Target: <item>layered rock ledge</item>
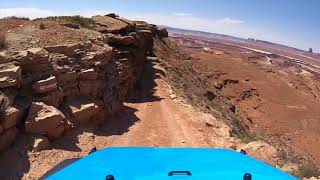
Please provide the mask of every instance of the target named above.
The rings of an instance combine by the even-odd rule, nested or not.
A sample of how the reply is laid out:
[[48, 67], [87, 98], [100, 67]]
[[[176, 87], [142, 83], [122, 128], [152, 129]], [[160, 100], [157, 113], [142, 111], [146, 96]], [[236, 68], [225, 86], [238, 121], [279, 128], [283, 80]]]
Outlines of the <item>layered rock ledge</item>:
[[26, 133], [41, 137], [45, 139], [53, 140], [61, 137], [65, 131], [85, 123], [91, 123], [103, 121], [119, 110], [123, 102], [128, 96], [141, 76], [146, 57], [153, 55], [153, 37], [158, 36], [167, 36], [167, 31], [143, 22], [135, 22], [108, 15], [109, 16], [96, 16], [92, 18], [94, 25], [90, 30], [95, 32], [99, 35], [86, 41], [81, 41], [74, 43], [57, 44], [49, 46], [41, 46], [37, 47], [33, 44], [30, 49], [0, 51], [0, 151], [10, 146], [14, 142], [17, 132]]

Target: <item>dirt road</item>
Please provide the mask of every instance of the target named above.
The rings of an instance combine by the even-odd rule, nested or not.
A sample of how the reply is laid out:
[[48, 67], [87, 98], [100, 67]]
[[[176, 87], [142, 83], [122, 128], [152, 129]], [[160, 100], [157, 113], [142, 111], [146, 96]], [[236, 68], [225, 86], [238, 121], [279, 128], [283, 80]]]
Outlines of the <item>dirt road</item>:
[[88, 154], [93, 147], [100, 149], [115, 146], [141, 146], [164, 147], [235, 147], [235, 139], [230, 137], [229, 130], [227, 126], [210, 115], [199, 112], [192, 107], [182, 102], [172, 94], [170, 87], [163, 80], [164, 72], [156, 61], [150, 61], [146, 66], [142, 82], [141, 90], [137, 94], [135, 98], [124, 104], [123, 110], [100, 126], [88, 126], [77, 129], [67, 133], [63, 138], [52, 143], [52, 149], [39, 152], [26, 151], [25, 153], [21, 153], [21, 147], [26, 145], [22, 143], [16, 143], [15, 147], [5, 153], [0, 158], [0, 164], [5, 162], [8, 166], [4, 167], [6, 178], [18, 179], [36, 179], [45, 177], [51, 174], [58, 169]]

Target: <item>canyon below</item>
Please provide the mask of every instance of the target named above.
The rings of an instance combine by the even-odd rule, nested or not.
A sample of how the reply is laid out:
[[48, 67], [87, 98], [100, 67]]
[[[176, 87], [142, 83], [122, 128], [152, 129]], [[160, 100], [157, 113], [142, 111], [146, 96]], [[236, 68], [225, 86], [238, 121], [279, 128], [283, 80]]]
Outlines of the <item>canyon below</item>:
[[64, 167], [96, 150], [112, 147], [162, 147], [225, 148], [237, 151], [244, 151], [249, 155], [300, 178], [309, 179], [317, 179], [320, 175], [320, 58], [318, 54], [300, 50], [281, 45], [249, 39], [245, 40], [221, 35], [158, 26], [142, 21], [134, 21], [123, 18], [115, 14], [109, 14], [86, 18], [78, 16], [68, 16], [41, 18], [32, 20], [16, 17], [0, 19], [0, 35], [6, 39], [0, 49], [0, 179], [44, 179]]

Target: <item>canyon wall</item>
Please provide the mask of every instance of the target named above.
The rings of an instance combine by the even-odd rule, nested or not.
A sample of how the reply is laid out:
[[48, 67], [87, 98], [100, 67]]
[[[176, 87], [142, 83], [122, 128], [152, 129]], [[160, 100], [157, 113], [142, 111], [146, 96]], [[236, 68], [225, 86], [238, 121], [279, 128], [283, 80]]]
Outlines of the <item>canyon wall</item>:
[[17, 133], [25, 133], [44, 136], [50, 140], [60, 138], [64, 132], [81, 124], [99, 122], [105, 120], [121, 108], [122, 103], [128, 96], [141, 76], [146, 57], [153, 55], [153, 37], [158, 36], [167, 36], [166, 30], [158, 28], [144, 22], [135, 22], [122, 19], [114, 15], [107, 16], [96, 16], [92, 18], [95, 23], [93, 29], [102, 35], [89, 41], [82, 41], [75, 43], [58, 44], [51, 46], [41, 46], [19, 51], [0, 51], [0, 150], [7, 148], [14, 142]]

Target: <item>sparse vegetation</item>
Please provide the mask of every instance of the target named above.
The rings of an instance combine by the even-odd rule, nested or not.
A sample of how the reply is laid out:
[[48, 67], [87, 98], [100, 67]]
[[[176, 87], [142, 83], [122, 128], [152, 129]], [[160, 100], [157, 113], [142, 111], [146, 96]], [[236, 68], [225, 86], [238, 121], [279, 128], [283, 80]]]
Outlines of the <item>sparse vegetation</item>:
[[316, 165], [312, 162], [310, 162], [312, 161], [301, 164], [298, 170], [299, 171], [293, 172], [293, 175], [301, 178], [305, 177], [308, 178], [312, 177], [316, 177], [320, 176], [320, 171]]
[[0, 32], [0, 49], [2, 49], [6, 48], [7, 44], [6, 40], [6, 36], [5, 32]]
[[248, 135], [246, 132], [237, 130], [238, 129], [232, 129], [232, 132], [234, 136], [240, 139], [242, 139], [240, 140], [244, 143], [248, 143], [254, 141], [254, 138]]
[[83, 17], [78, 15], [76, 16], [74, 16], [64, 17], [66, 21], [71, 23], [74, 24], [81, 26], [81, 27], [90, 28], [94, 22], [92, 19]]
[[73, 16], [52, 16], [45, 18], [39, 18], [35, 20], [44, 20], [44, 19], [58, 22], [59, 23], [68, 23], [68, 26], [73, 27], [79, 26], [81, 27], [90, 28], [94, 23], [94, 22], [91, 18], [87, 18], [77, 15]]
[[22, 20], [31, 20], [29, 18], [25, 17], [24, 17], [10, 16], [9, 17], [5, 17], [2, 19], [9, 19]]
[[46, 27], [44, 23], [42, 21], [39, 26], [40, 29], [42, 30], [46, 29]]

